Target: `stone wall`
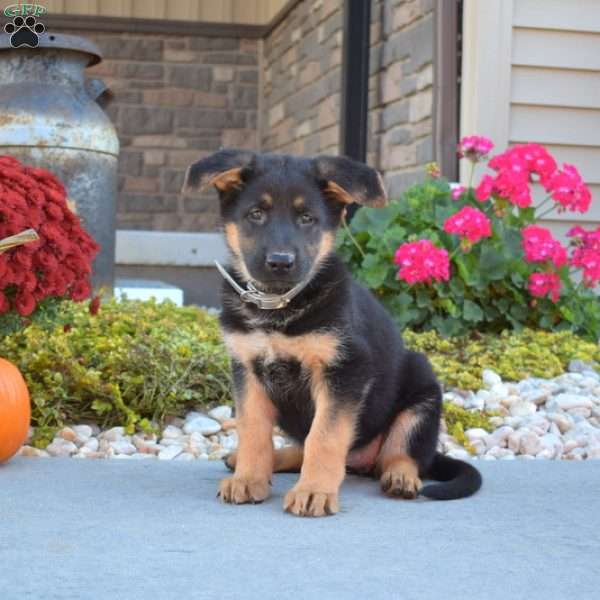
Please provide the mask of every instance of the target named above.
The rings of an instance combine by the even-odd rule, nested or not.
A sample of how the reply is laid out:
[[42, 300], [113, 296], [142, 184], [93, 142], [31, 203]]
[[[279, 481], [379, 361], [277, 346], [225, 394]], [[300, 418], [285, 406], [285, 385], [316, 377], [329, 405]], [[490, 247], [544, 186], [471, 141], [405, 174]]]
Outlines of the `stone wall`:
[[[85, 34], [100, 46], [104, 61], [87, 72], [105, 80], [116, 95], [108, 110], [116, 125], [121, 143], [117, 228], [186, 231], [214, 231], [217, 227], [217, 209], [214, 192], [208, 191], [201, 197], [179, 194], [186, 166], [191, 162], [225, 145], [304, 154], [338, 153], [342, 47], [342, 0], [302, 0], [264, 40], [145, 34], [91, 33]], [[432, 159], [432, 63], [433, 31], [432, 0], [372, 0], [369, 108], [368, 163], [382, 170], [392, 197], [422, 175], [422, 165]]]
[[96, 33], [86, 35], [98, 44], [104, 56], [103, 63], [88, 70], [89, 76], [101, 77], [114, 91], [115, 97], [108, 109], [119, 134], [121, 149], [119, 168], [119, 197], [117, 207], [117, 228], [122, 229], [139, 229], [197, 231], [215, 231], [217, 223], [217, 207], [213, 193], [209, 191], [202, 196], [182, 196], [180, 192], [186, 167], [193, 161], [216, 150], [221, 146], [258, 147], [257, 131], [259, 40], [249, 39]]
[[[422, 176], [422, 165], [432, 159], [433, 0], [372, 0], [369, 96], [369, 123], [368, 162], [382, 171], [391, 196], [395, 195]], [[264, 115], [260, 134], [262, 149], [307, 154], [339, 152], [339, 141], [342, 35], [342, 0], [303, 0], [265, 40], [263, 53], [264, 77], [262, 108]]]

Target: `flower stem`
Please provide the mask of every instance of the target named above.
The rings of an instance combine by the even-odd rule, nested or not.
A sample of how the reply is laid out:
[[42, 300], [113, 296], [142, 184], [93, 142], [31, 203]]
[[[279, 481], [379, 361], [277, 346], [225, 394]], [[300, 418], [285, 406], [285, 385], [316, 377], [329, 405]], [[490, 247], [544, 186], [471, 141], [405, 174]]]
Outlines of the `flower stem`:
[[357, 248], [363, 259], [367, 256], [366, 255], [362, 248], [353, 235], [348, 225], [346, 218], [346, 212], [344, 211], [342, 218], [342, 223], [344, 228], [351, 240], [355, 247]]
[[543, 201], [543, 202], [539, 204], [536, 208], [536, 211], [539, 211], [543, 206], [547, 204], [550, 199], [551, 201], [551, 195], [548, 195]]
[[469, 180], [469, 184], [468, 188], [471, 189], [473, 188], [473, 182], [475, 170], [475, 165], [477, 164], [473, 161], [469, 161], [471, 162], [471, 167]]
[[536, 219], [540, 219], [554, 211], [555, 207], [553, 206], [549, 208], [549, 209], [542, 213], [538, 215], [536, 215]]

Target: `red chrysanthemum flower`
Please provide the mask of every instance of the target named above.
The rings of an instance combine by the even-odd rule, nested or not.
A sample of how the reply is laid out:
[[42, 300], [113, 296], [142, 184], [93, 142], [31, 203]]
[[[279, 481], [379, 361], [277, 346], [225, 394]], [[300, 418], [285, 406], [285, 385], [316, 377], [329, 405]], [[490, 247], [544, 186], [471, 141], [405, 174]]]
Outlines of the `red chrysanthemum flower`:
[[55, 176], [44, 169], [27, 167], [14, 158], [0, 155], [0, 239], [14, 235], [32, 227], [38, 232], [40, 239], [35, 242], [9, 250], [0, 256], [0, 313], [16, 310], [21, 316], [28, 316], [35, 310], [37, 303], [50, 296], [67, 297], [81, 301], [91, 294], [89, 279], [92, 262], [99, 250], [99, 246], [82, 227], [77, 216], [67, 207], [65, 188]]

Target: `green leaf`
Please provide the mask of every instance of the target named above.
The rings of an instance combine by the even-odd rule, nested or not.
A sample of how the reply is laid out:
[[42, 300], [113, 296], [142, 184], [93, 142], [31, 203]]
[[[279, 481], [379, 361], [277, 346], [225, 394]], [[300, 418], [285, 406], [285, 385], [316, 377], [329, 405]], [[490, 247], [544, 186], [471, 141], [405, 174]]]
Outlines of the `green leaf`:
[[364, 258], [362, 266], [363, 267], [362, 278], [366, 285], [370, 288], [379, 288], [383, 283], [391, 266], [388, 264], [379, 260], [378, 259], [377, 255], [369, 254]]
[[484, 319], [484, 314], [482, 310], [478, 305], [473, 302], [469, 300], [465, 300], [463, 306], [463, 316], [466, 321], [477, 323]]

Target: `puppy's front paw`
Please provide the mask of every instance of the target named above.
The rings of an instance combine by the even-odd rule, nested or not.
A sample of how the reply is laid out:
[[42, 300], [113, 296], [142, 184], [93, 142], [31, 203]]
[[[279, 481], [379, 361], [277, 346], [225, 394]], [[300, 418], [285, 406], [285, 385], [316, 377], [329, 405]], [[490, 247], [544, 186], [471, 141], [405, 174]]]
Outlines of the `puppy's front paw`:
[[313, 491], [295, 486], [285, 495], [283, 507], [285, 511], [300, 516], [319, 517], [336, 514], [339, 510], [338, 494]]
[[270, 494], [270, 483], [266, 480], [252, 480], [240, 477], [234, 476], [225, 478], [220, 482], [218, 495], [224, 502], [236, 504], [253, 503], [251, 504], [259, 503], [267, 499]]

